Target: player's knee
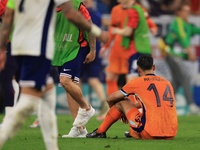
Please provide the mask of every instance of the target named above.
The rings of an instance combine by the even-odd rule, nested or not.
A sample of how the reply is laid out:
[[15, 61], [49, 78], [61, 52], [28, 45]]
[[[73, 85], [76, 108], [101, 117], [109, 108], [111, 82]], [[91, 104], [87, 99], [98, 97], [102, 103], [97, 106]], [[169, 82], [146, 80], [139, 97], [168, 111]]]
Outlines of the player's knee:
[[16, 118], [20, 119], [22, 117], [23, 118], [27, 118], [33, 111], [34, 113], [34, 107], [33, 106], [31, 107], [27, 107], [19, 109], [16, 110], [15, 113]]
[[61, 76], [60, 79], [60, 83], [63, 87], [64, 88], [66, 89], [70, 87], [70, 85], [72, 82], [73, 81], [69, 78]]
[[130, 102], [128, 99], [124, 99], [116, 103], [117, 106], [121, 106], [126, 104]]
[[113, 105], [117, 108], [121, 108], [124, 102], [125, 101], [127, 100], [123, 100], [121, 101], [120, 101], [114, 104], [116, 105]]

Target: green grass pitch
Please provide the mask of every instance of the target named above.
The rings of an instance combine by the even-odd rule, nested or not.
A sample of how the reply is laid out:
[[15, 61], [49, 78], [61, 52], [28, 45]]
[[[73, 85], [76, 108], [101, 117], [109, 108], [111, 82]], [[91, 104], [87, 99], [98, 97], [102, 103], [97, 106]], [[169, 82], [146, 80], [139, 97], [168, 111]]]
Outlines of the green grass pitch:
[[[126, 150], [131, 150], [129, 149], [138, 150], [189, 150], [193, 149], [197, 150], [200, 149], [200, 116], [186, 116], [178, 117], [178, 122], [179, 124], [177, 136], [172, 140], [138, 140], [131, 138], [126, 138], [124, 135], [124, 131], [126, 131], [130, 128], [126, 125], [120, 122], [115, 123], [107, 132], [107, 137], [109, 138], [103, 139], [98, 139], [76, 138], [62, 138], [60, 135], [67, 134], [72, 126], [73, 120], [70, 115], [57, 115], [58, 127], [58, 133], [59, 135], [58, 140], [59, 150], [101, 150], [106, 149], [119, 150], [117, 149]], [[39, 128], [32, 129], [27, 126], [32, 124], [36, 116], [32, 116], [27, 119], [25, 124], [22, 128], [16, 135], [15, 137], [7, 142], [1, 150], [45, 150], [45, 148], [43, 140], [42, 135]], [[95, 118], [97, 117], [93, 117], [86, 126], [88, 132], [92, 132], [94, 129], [98, 128], [102, 121], [96, 121]], [[0, 121], [3, 117], [3, 115], [0, 115]]]

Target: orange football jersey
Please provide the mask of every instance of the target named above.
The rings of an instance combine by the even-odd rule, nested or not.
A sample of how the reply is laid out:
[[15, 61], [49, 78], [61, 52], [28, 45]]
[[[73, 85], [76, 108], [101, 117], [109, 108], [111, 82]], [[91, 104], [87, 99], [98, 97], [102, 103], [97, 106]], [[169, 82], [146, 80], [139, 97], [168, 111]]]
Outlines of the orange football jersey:
[[135, 94], [143, 109], [141, 120], [142, 123], [145, 131], [151, 136], [156, 137], [166, 137], [175, 136], [177, 132], [178, 125], [177, 120], [177, 115], [175, 103], [175, 98], [173, 89], [169, 81], [161, 77], [157, 76], [153, 74], [148, 74], [148, 75], [137, 78], [132, 80], [124, 86], [121, 90], [124, 95]]

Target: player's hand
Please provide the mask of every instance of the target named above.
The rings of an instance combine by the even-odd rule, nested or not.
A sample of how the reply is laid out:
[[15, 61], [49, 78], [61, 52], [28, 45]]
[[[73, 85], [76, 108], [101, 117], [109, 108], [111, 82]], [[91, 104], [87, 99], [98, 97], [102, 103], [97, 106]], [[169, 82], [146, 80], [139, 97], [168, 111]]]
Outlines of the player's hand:
[[120, 122], [121, 120], [124, 124], [128, 124], [128, 121], [125, 115], [123, 113], [121, 117], [119, 120]]
[[153, 28], [151, 28], [150, 31], [155, 37], [157, 34], [157, 30], [156, 30]]
[[0, 71], [4, 69], [6, 60], [6, 51], [1, 49], [0, 50]]
[[96, 51], [91, 51], [93, 52], [88, 53], [86, 57], [84, 62], [82, 63], [86, 64], [90, 63], [95, 59], [96, 55]]
[[188, 59], [191, 61], [196, 61], [197, 59], [197, 57], [193, 55], [188, 55]]
[[96, 40], [98, 40], [103, 43], [106, 44], [108, 42], [109, 38], [108, 32], [104, 31], [102, 31], [100, 36], [96, 38], [98, 39]]
[[117, 29], [119, 28], [113, 27], [112, 26], [111, 33], [112, 34], [116, 34], [117, 33]]
[[99, 52], [99, 56], [102, 58], [105, 58], [105, 53], [107, 49], [104, 47], [102, 47]]
[[131, 101], [131, 99], [129, 97], [125, 96], [124, 99], [127, 100]]

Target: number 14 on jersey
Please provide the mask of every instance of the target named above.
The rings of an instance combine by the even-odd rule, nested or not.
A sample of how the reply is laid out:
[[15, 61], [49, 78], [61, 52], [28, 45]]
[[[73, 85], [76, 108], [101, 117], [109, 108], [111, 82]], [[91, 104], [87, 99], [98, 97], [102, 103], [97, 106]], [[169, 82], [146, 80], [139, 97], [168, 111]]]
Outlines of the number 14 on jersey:
[[[164, 101], [169, 101], [171, 105], [172, 108], [173, 106], [173, 102], [174, 100], [173, 99], [169, 85], [167, 85], [164, 93], [162, 98], [163, 98]], [[150, 84], [148, 88], [146, 89], [150, 91], [153, 90], [154, 94], [155, 94], [157, 103], [157, 107], [161, 107], [161, 105], [160, 96], [156, 87], [154, 83]], [[169, 98], [168, 96], [169, 93]]]

